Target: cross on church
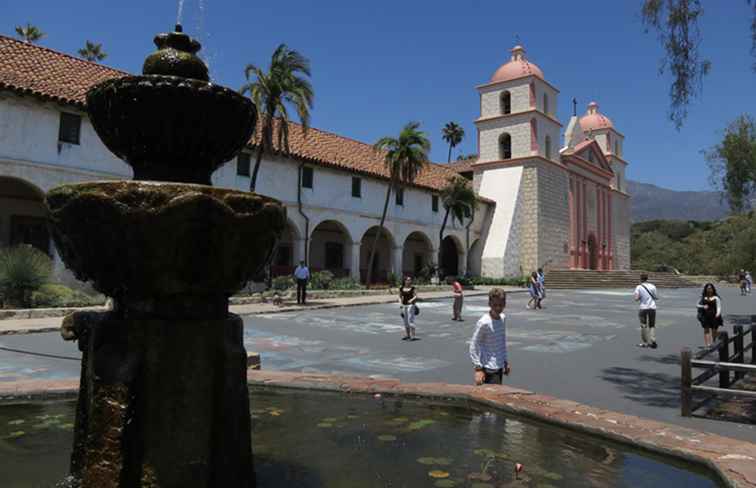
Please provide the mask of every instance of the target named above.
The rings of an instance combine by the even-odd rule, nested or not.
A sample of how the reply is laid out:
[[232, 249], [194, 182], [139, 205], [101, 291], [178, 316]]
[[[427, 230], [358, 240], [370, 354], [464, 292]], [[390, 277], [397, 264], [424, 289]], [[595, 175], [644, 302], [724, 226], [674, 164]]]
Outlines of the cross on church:
[[577, 101], [575, 97], [574, 96], [572, 100], [573, 108], [573, 116], [576, 116], [576, 111]]

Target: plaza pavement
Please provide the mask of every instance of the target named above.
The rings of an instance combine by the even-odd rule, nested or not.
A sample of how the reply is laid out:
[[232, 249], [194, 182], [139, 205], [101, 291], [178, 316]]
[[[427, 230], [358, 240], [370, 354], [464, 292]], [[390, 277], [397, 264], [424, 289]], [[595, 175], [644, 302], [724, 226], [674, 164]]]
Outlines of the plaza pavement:
[[[510, 294], [506, 310], [512, 375], [504, 380], [508, 385], [619, 412], [756, 442], [756, 426], [698, 418], [681, 418], [679, 412], [679, 352], [682, 347], [695, 347], [702, 343], [702, 331], [694, 315], [699, 289], [660, 290], [657, 336], [660, 346], [657, 350], [638, 348], [637, 304], [631, 299], [631, 290], [550, 290], [542, 311], [525, 310], [527, 294]], [[247, 349], [261, 353], [262, 369], [298, 372], [352, 374], [399, 378], [405, 382], [442, 382], [468, 384], [472, 381], [472, 371], [467, 352], [467, 343], [477, 318], [487, 311], [485, 296], [467, 296], [465, 306], [465, 323], [450, 321], [451, 302], [450, 298], [436, 298], [421, 305], [421, 313], [417, 320], [419, 342], [402, 342], [403, 328], [396, 302], [332, 309], [312, 308], [245, 316], [245, 342]], [[79, 374], [77, 361], [30, 357], [0, 350], [0, 381], [55, 378], [75, 378]], [[75, 345], [62, 343], [57, 333], [0, 336], [2, 346], [76, 357]], [[737, 289], [721, 289], [726, 314], [756, 314], [756, 296], [740, 297]]]

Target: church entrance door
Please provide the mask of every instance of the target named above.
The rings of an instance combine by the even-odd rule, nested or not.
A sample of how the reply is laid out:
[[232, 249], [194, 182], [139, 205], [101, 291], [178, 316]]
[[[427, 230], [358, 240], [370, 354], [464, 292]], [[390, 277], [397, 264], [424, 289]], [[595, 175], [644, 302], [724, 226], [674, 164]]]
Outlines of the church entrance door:
[[594, 235], [590, 235], [587, 243], [588, 249], [589, 269], [596, 270], [598, 266], [597, 243]]

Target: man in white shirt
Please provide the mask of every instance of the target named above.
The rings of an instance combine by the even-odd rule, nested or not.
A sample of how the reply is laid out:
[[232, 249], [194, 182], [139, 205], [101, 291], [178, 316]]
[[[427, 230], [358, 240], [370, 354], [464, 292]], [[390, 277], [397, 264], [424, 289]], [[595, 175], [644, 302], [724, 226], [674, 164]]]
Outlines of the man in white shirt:
[[656, 303], [658, 295], [655, 285], [649, 283], [647, 274], [643, 273], [640, 277], [641, 283], [635, 288], [634, 295], [634, 300], [640, 302], [639, 316], [641, 327], [641, 336], [642, 342], [638, 344], [638, 347], [650, 347], [654, 349], [658, 348], [655, 335]]
[[308, 268], [302, 259], [297, 267], [294, 272], [294, 276], [296, 280], [297, 284], [297, 303], [304, 305], [306, 304], [306, 289], [308, 281], [310, 277], [310, 273]]
[[476, 385], [487, 384], [502, 384], [503, 375], [508, 375], [511, 369], [508, 359], [505, 323], [506, 317], [503, 313], [506, 303], [506, 294], [501, 288], [492, 288], [489, 293], [489, 302], [490, 310], [480, 318], [476, 325], [469, 347], [469, 354], [474, 367], [474, 381]]

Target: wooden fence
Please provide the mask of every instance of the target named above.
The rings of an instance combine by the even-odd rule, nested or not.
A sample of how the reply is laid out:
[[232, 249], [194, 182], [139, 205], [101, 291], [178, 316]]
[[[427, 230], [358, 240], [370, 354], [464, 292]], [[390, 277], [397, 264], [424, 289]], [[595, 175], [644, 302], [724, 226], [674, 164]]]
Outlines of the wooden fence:
[[[725, 329], [720, 331], [715, 343], [694, 355], [689, 348], [684, 348], [681, 353], [681, 416], [691, 416], [692, 412], [719, 394], [743, 396], [756, 398], [756, 391], [734, 389], [730, 388], [748, 373], [756, 373], [756, 342], [754, 338], [756, 327], [756, 315], [750, 316], [726, 316], [726, 322], [734, 322], [732, 338]], [[703, 385], [705, 382], [718, 374], [719, 387]], [[695, 404], [693, 396], [695, 392], [709, 393], [704, 399]], [[693, 378], [693, 368], [704, 369], [702, 373]], [[706, 357], [711, 355], [716, 357], [716, 361]], [[748, 363], [746, 359], [750, 350], [750, 357]], [[746, 344], [746, 338], [750, 338], [750, 343]]]

